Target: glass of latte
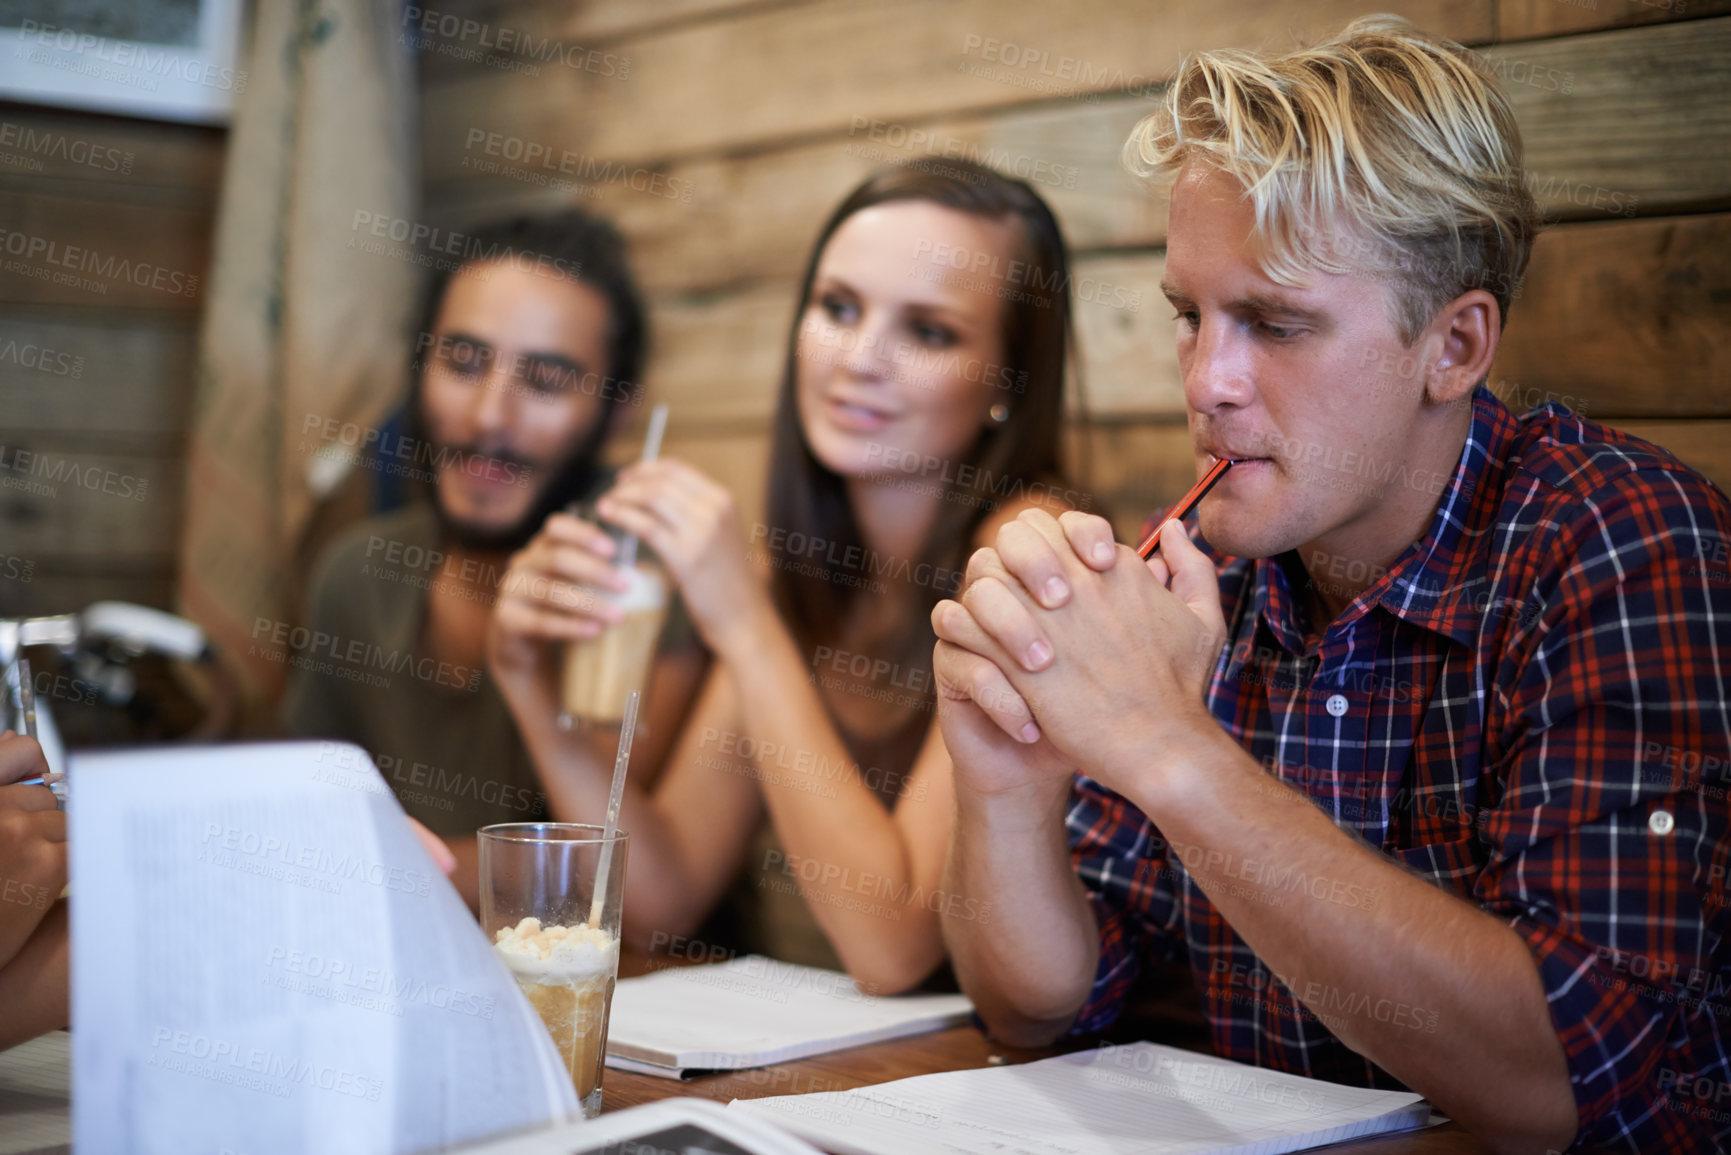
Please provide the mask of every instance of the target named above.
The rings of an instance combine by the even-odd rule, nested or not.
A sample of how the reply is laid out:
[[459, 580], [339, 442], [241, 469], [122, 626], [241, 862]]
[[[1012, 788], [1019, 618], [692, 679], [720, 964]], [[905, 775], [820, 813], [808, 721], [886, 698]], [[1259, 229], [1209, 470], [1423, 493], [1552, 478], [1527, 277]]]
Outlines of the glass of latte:
[[571, 1079], [586, 1118], [600, 1113], [608, 1018], [616, 977], [627, 836], [622, 831], [609, 840], [600, 826], [553, 823], [517, 823], [482, 827], [478, 836], [481, 925], [545, 1027]]
[[604, 595], [626, 614], [623, 620], [604, 629], [599, 635], [566, 643], [561, 688], [561, 725], [569, 728], [573, 722], [619, 726], [629, 694], [645, 690], [667, 609], [667, 585], [659, 570], [645, 562], [625, 571], [631, 586], [625, 591]]
[[578, 506], [572, 512], [598, 526], [613, 539], [629, 585], [626, 590], [597, 593], [625, 613], [624, 618], [595, 636], [566, 643], [561, 666], [559, 724], [566, 730], [577, 724], [616, 727], [621, 723], [629, 694], [645, 690], [668, 609], [668, 583], [661, 569], [650, 560], [642, 559], [636, 543], [619, 528], [601, 522], [590, 506]]

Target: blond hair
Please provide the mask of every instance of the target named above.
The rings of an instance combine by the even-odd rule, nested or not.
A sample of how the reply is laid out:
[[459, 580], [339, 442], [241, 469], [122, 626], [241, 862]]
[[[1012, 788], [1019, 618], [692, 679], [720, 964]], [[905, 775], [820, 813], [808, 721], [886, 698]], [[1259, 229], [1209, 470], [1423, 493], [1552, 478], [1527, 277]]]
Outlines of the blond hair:
[[1386, 277], [1391, 283], [1391, 318], [1404, 344], [1411, 345], [1444, 305], [1470, 289], [1482, 288], [1494, 295], [1504, 322], [1529, 257], [1541, 216], [1522, 169], [1522, 141], [1507, 94], [1478, 57], [1458, 44], [1427, 34], [1397, 16], [1377, 15], [1359, 18], [1323, 44], [1277, 56], [1232, 50], [1194, 54], [1184, 61], [1157, 111], [1138, 124], [1124, 147], [1124, 164], [1138, 175], [1168, 185], [1192, 159], [1205, 162], [1238, 179], [1253, 204], [1259, 263], [1267, 275], [1282, 284], [1297, 285], [1308, 269]]

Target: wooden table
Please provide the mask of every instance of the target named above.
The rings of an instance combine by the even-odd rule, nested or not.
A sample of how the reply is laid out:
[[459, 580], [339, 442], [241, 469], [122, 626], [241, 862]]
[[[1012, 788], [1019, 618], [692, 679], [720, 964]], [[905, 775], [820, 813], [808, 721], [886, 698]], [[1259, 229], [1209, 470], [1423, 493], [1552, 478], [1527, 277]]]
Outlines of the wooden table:
[[[855, 1048], [764, 1068], [706, 1075], [684, 1082], [608, 1069], [604, 1077], [604, 1113], [680, 1095], [722, 1101], [780, 1095], [848, 1090], [911, 1076], [989, 1066], [994, 1055], [1011, 1064], [1053, 1056], [1073, 1047], [1018, 1050], [998, 1046], [973, 1027], [959, 1027], [912, 1038]], [[1417, 1155], [1488, 1155], [1489, 1148], [1453, 1122], [1419, 1131], [1334, 1145], [1326, 1150], [1368, 1155], [1391, 1155], [1396, 1152]], [[621, 974], [634, 976], [652, 968], [648, 960], [628, 955], [621, 959]]]

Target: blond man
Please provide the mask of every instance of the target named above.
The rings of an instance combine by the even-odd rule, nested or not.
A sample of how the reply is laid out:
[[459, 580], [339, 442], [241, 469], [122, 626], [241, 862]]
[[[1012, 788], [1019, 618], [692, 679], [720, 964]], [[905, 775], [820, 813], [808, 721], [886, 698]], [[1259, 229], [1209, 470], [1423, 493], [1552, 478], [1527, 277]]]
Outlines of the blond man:
[[1192, 57], [1125, 151], [1137, 169], [1171, 188], [1166, 278], [1198, 471], [1218, 457], [1235, 461], [1189, 525], [1168, 522], [1156, 557], [1144, 564], [1097, 517], [1027, 513], [971, 560], [963, 593], [934, 610], [943, 731], [956, 768], [957, 818], [947, 886], [1017, 917], [946, 922], [960, 980], [996, 1036], [1027, 1044], [1102, 1028], [1116, 1016], [1145, 958], [1187, 956], [1222, 1055], [1343, 1083], [1415, 1089], [1500, 1151], [1540, 1151], [1590, 1143], [1634, 1151], [1710, 1150], [1725, 1126], [1698, 1089], [1730, 1088], [1724, 882], [1731, 845], [1731, 726], [1725, 672], [1731, 665], [1731, 503], [1667, 452], [1549, 404], [1517, 418], [1484, 385], [1538, 225], [1508, 97], [1472, 54], [1390, 17], [1368, 17], [1318, 47], [1275, 57], [1223, 51]]

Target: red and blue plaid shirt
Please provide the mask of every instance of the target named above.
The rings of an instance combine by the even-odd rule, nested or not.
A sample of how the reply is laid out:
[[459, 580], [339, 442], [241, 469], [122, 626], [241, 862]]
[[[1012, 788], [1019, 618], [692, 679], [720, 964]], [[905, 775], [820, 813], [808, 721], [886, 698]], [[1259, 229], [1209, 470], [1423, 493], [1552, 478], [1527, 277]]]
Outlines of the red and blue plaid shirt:
[[[1731, 781], [1731, 502], [1666, 451], [1547, 405], [1518, 419], [1481, 387], [1467, 444], [1452, 478], [1436, 478], [1440, 503], [1429, 530], [1323, 631], [1306, 632], [1292, 582], [1309, 580], [1295, 554], [1253, 561], [1216, 556], [1229, 639], [1206, 696], [1214, 716], [1264, 768], [1401, 865], [1507, 922], [1531, 948], [1570, 1067], [1582, 1142], [1640, 1151], [1710, 1150], [1731, 1122], [1731, 976], [1726, 903]], [[1076, 868], [1088, 889], [1101, 934], [1100, 969], [1074, 1030], [1097, 1031], [1116, 1017], [1145, 957], [1171, 957], [1185, 948], [1222, 1056], [1341, 1083], [1399, 1088], [1400, 1083], [1337, 1040], [1327, 1023], [1359, 1014], [1434, 1033], [1438, 1018], [1419, 992], [1402, 1004], [1312, 985], [1302, 1004], [1228, 925], [1146, 818], [1123, 798], [1079, 776], [1067, 820]], [[1375, 892], [1354, 886], [1330, 897], [1372, 907]], [[1314, 888], [1315, 880], [1261, 876], [1259, 886]]]

